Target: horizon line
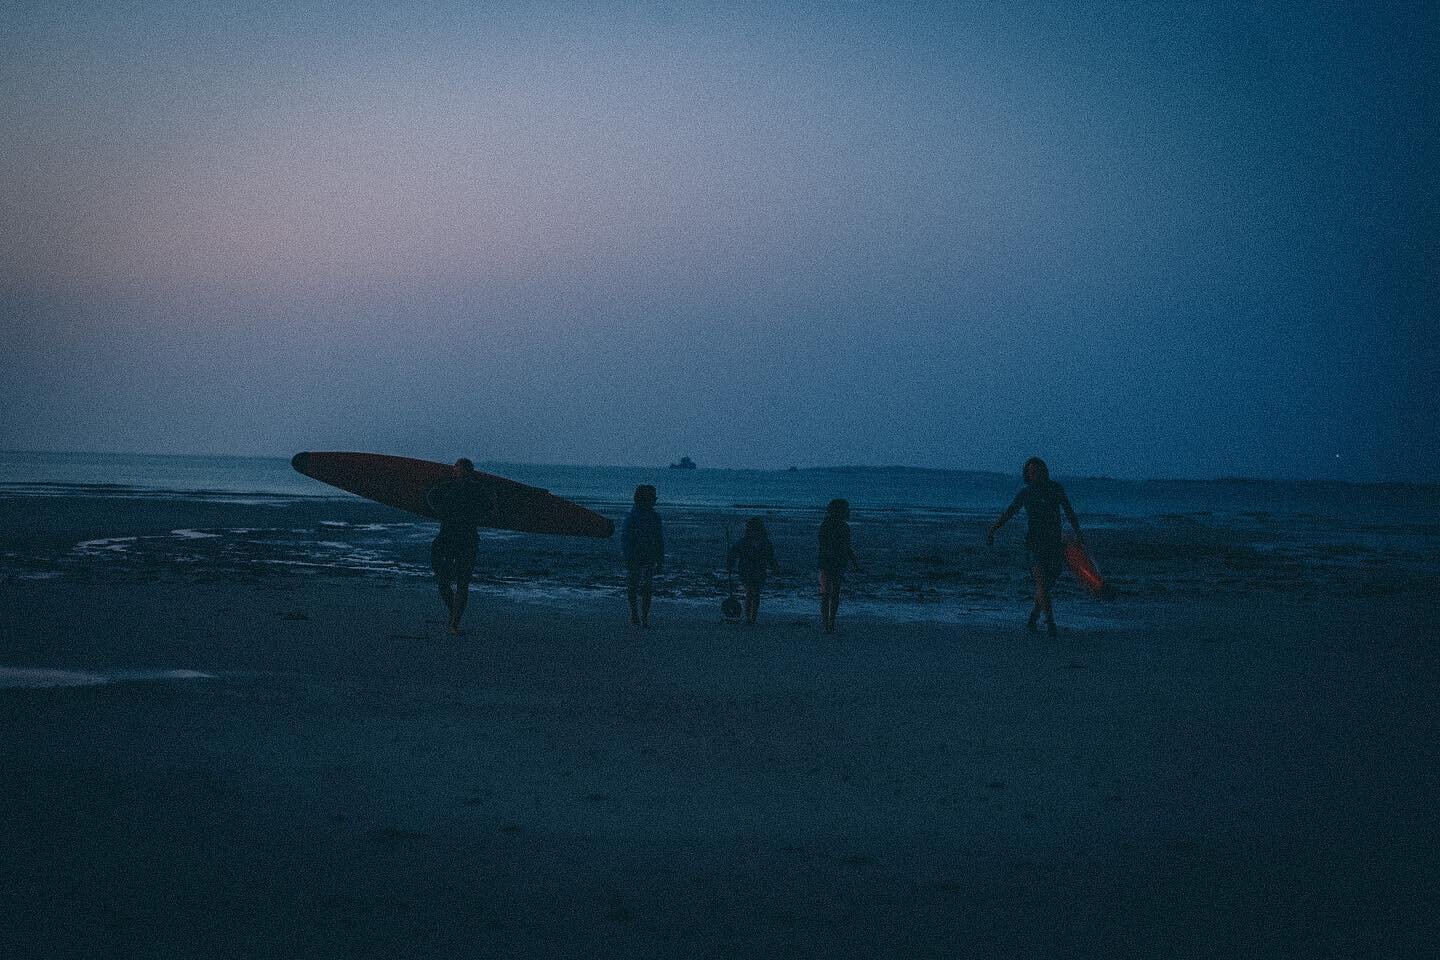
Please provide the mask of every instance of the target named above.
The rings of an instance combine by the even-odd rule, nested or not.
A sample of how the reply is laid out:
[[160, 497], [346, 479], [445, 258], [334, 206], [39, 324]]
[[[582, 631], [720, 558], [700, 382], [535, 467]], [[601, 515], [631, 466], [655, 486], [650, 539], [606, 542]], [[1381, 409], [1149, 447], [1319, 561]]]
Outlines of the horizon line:
[[[1057, 474], [1071, 481], [1104, 481], [1118, 483], [1278, 483], [1418, 487], [1440, 486], [1440, 478], [1419, 480], [1373, 479], [1367, 480], [1282, 476], [1214, 475], [1207, 477], [1119, 477], [1106, 474], [1062, 473]], [[851, 464], [770, 467], [696, 466], [696, 470], [773, 473], [852, 470], [884, 470], [985, 475], [1011, 478], [1017, 472], [968, 467], [937, 467], [898, 463]], [[278, 460], [288, 461], [295, 454], [245, 454], [189, 453], [122, 450], [31, 449], [0, 447], [0, 454], [24, 454], [98, 456], [165, 457], [199, 459]], [[635, 470], [672, 470], [670, 464], [621, 464], [575, 463], [490, 459], [475, 461], [480, 464], [544, 467]], [[336, 451], [335, 452], [373, 452], [373, 451]]]

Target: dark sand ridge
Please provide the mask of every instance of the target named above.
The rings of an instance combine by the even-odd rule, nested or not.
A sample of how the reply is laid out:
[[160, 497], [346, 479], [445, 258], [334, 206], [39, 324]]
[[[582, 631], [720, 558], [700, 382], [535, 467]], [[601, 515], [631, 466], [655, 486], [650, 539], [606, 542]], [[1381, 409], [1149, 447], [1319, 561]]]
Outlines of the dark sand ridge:
[[748, 632], [659, 609], [660, 629], [638, 634], [622, 624], [618, 601], [597, 601], [562, 611], [487, 601], [476, 608], [494, 627], [461, 642], [443, 640], [431, 593], [419, 584], [295, 577], [199, 584], [173, 572], [150, 583], [52, 580], [0, 584], [5, 665], [99, 671], [190, 667], [215, 678], [0, 692], [0, 849], [5, 850], [0, 956], [581, 956], [1297, 956], [1433, 956], [1440, 861], [1433, 806], [1437, 791], [1437, 648], [1423, 597], [1174, 605], [1151, 622], [1044, 643], [1008, 628], [844, 622], [837, 642], [787, 622]]

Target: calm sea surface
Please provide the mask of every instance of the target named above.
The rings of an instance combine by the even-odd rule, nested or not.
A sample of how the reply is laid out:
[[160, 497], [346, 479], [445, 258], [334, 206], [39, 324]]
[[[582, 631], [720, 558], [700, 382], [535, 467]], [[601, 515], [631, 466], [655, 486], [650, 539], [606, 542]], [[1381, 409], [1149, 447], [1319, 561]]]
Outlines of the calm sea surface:
[[[1018, 475], [904, 468], [843, 467], [782, 471], [704, 469], [694, 470], [498, 463], [481, 463], [480, 468], [595, 505], [627, 504], [637, 483], [654, 483], [664, 504], [720, 509], [817, 509], [833, 497], [847, 497], [857, 510], [967, 512], [1000, 511], [1020, 485]], [[1187, 481], [1060, 477], [1079, 510], [1093, 517], [1142, 518], [1173, 514], [1224, 517], [1263, 514], [1345, 522], [1434, 525], [1440, 522], [1440, 485], [1360, 485], [1337, 483], [1237, 480]], [[0, 492], [67, 493], [155, 496], [350, 498], [346, 494], [294, 472], [287, 459], [111, 454], [0, 452]]]

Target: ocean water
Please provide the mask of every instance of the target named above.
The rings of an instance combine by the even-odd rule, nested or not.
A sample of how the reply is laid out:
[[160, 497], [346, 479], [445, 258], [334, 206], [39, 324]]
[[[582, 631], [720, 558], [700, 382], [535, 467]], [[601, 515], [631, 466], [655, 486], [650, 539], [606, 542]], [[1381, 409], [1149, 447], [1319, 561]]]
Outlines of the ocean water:
[[[999, 512], [1020, 486], [1020, 477], [990, 472], [935, 470], [900, 467], [838, 467], [783, 471], [653, 468], [484, 462], [477, 467], [589, 504], [626, 504], [638, 483], [656, 484], [664, 503], [678, 506], [749, 511], [814, 509], [837, 497], [846, 497], [857, 510], [919, 512]], [[1130, 519], [1180, 515], [1230, 517], [1262, 515], [1381, 524], [1440, 525], [1440, 485], [1374, 484], [1223, 479], [1204, 481], [1155, 479], [1142, 481], [1060, 476], [1075, 503], [1092, 516]], [[179, 496], [233, 500], [286, 498], [350, 499], [350, 495], [296, 473], [285, 458], [26, 452], [0, 451], [0, 494], [65, 493], [152, 497]]]
[[[957, 620], [1014, 618], [1030, 589], [1022, 558], [1023, 517], [1015, 519], [994, 548], [984, 546], [983, 529], [1020, 487], [1018, 478], [992, 473], [888, 468], [836, 468], [793, 471], [692, 470], [488, 463], [479, 467], [575, 499], [619, 521], [638, 483], [656, 484], [671, 551], [660, 595], [686, 604], [711, 605], [727, 590], [723, 567], [726, 538], [750, 515], [764, 516], [785, 571], [770, 583], [768, 609], [777, 615], [809, 615], [814, 605], [814, 532], [826, 501], [839, 495], [852, 501], [854, 540], [866, 570], [850, 583], [850, 611], [891, 618]], [[288, 459], [0, 452], [0, 502], [42, 504], [41, 533], [0, 544], [0, 575], [21, 580], [69, 576], [241, 578], [296, 576], [428, 577], [428, 546], [435, 525], [326, 486], [291, 470]], [[1440, 578], [1440, 486], [1256, 481], [1136, 481], [1062, 476], [1097, 561], [1122, 598], [1109, 606], [1090, 600], [1067, 578], [1056, 588], [1066, 623], [1100, 625], [1115, 617], [1141, 617], [1157, 604], [1228, 595], [1280, 594], [1303, 597], [1334, 593], [1381, 597], [1402, 593], [1436, 593]], [[477, 587], [528, 601], [562, 604], [623, 589], [616, 542], [485, 532]]]

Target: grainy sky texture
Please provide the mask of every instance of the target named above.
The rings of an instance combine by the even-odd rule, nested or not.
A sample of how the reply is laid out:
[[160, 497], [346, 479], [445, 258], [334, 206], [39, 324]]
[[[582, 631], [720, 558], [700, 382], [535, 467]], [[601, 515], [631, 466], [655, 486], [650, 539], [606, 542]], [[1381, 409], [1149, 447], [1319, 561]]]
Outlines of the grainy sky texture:
[[546, 462], [656, 464], [686, 453], [714, 467], [879, 463], [1006, 469], [1039, 452], [1063, 474], [1440, 479], [1437, 198], [1440, 18], [1436, 4], [882, 4], [634, 6], [552, 4], [46, 3], [0, 11], [0, 343], [0, 448], [267, 454], [330, 448]]

